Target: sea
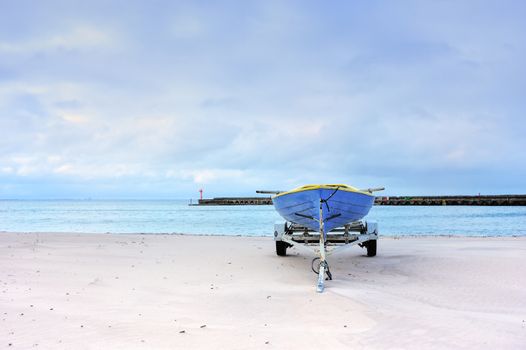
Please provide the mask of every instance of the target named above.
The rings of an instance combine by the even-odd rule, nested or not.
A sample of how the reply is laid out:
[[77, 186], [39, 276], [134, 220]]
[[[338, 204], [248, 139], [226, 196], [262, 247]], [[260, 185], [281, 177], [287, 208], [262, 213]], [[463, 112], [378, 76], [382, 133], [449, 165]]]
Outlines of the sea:
[[[272, 206], [189, 206], [190, 200], [0, 200], [0, 232], [59, 232], [72, 233], [81, 232], [97, 234], [110, 233], [174, 234], [264, 236], [272, 236], [274, 223], [283, 221]], [[391, 236], [416, 235], [500, 236], [526, 236], [526, 206], [374, 206], [366, 219], [378, 222], [380, 235]]]

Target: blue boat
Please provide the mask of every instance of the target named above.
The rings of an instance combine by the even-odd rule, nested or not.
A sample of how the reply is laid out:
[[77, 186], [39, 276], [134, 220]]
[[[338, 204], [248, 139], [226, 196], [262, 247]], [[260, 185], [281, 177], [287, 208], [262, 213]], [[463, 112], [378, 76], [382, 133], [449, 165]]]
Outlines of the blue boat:
[[[285, 192], [280, 193], [273, 197], [273, 204], [278, 213], [286, 220], [306, 227], [314, 231], [319, 231], [322, 227], [325, 234], [333, 229], [361, 219], [367, 215], [374, 202], [374, 196], [370, 190], [360, 190], [351, 186], [340, 184], [323, 184], [321, 185], [307, 185]], [[322, 218], [322, 223], [320, 223], [320, 215]]]

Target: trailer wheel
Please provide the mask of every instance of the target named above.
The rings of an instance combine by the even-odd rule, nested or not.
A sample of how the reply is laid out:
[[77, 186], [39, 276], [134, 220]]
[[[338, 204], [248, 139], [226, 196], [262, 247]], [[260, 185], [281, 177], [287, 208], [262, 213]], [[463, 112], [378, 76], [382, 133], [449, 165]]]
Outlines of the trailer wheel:
[[278, 256], [286, 256], [286, 251], [289, 246], [291, 246], [287, 243], [282, 241], [276, 241], [276, 252]]
[[365, 246], [367, 250], [367, 255], [368, 257], [372, 257], [376, 256], [377, 250], [377, 240], [375, 239], [376, 240], [371, 240], [364, 243]]

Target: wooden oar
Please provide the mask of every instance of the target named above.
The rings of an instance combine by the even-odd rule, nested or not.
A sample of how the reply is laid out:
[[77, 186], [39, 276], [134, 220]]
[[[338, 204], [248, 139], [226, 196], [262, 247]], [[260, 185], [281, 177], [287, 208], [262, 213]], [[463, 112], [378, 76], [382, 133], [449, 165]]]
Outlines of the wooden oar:
[[286, 191], [279, 191], [263, 190], [256, 190], [256, 193], [261, 194], [277, 194], [285, 192]]
[[376, 188], [373, 188], [363, 189], [360, 191], [372, 193], [374, 192], [381, 191], [385, 190], [385, 187], [380, 187]]

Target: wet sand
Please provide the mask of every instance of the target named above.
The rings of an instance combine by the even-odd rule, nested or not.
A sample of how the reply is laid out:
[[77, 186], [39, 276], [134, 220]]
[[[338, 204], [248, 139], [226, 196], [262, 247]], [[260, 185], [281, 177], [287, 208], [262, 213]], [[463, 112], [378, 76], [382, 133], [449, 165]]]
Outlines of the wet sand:
[[315, 293], [316, 276], [310, 269], [311, 255], [290, 248], [288, 257], [276, 257], [273, 239], [265, 237], [224, 237], [177, 235], [144, 235], [29, 233], [0, 233], [0, 348], [83, 349], [307, 349], [322, 348], [415, 349], [430, 348], [509, 349], [526, 348], [526, 238], [453, 238], [443, 237], [383, 238], [379, 241], [377, 257], [367, 258], [363, 249], [354, 247], [329, 259], [335, 280], [327, 282], [324, 294]]

